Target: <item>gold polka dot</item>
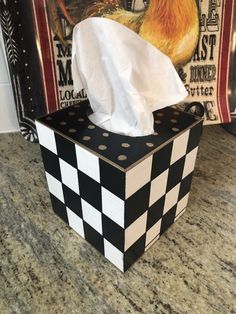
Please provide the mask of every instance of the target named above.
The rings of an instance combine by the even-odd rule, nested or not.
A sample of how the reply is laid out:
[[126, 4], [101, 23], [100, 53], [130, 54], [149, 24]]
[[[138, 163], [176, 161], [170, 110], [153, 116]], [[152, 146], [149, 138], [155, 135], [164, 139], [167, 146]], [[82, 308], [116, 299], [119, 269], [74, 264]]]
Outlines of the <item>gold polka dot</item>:
[[75, 112], [69, 112], [68, 115], [70, 116], [74, 116], [75, 114]]
[[105, 132], [102, 134], [104, 137], [109, 137], [109, 133]]
[[107, 146], [105, 145], [99, 145], [98, 148], [100, 150], [106, 150], [107, 148]]
[[47, 118], [45, 119], [49, 121], [53, 119], [52, 118], [51, 116], [47, 116], [49, 117], [45, 117]]
[[84, 120], [84, 118], [80, 118], [76, 121], [81, 122], [85, 121]]
[[174, 115], [180, 115], [180, 112], [176, 111], [174, 111]]
[[146, 145], [148, 147], [153, 147], [155, 145], [153, 143], [147, 142]]
[[116, 158], [118, 158], [118, 160], [123, 161], [127, 159], [127, 156], [125, 155], [120, 155]]
[[85, 136], [82, 138], [84, 141], [88, 141], [91, 140], [91, 137], [89, 136]]
[[160, 117], [164, 116], [164, 114], [160, 112], [156, 113], [156, 115]]
[[155, 120], [155, 124], [161, 124], [161, 121], [159, 120]]
[[169, 120], [173, 123], [177, 123], [177, 121], [178, 120], [174, 119]]
[[72, 128], [68, 130], [70, 134], [71, 133], [75, 133], [76, 131], [77, 130]]
[[79, 108], [80, 106], [80, 104], [76, 104], [75, 106], [74, 104], [74, 108]]
[[62, 121], [58, 124], [62, 125], [66, 125], [67, 123], [64, 121]]
[[95, 129], [95, 126], [93, 125], [89, 125], [88, 128], [91, 129]]
[[179, 129], [174, 127], [174, 128], [171, 129], [175, 132], [181, 131]]
[[121, 146], [125, 148], [131, 147], [130, 146], [130, 144], [128, 143], [122, 143]]

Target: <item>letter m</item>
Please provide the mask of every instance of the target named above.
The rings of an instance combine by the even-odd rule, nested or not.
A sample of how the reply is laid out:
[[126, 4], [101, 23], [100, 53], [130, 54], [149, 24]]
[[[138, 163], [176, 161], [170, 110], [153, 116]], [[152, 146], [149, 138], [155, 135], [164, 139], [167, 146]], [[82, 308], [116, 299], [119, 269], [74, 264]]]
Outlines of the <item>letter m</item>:
[[68, 59], [65, 64], [65, 66], [62, 61], [63, 60], [57, 60], [57, 64], [59, 72], [59, 86], [63, 86], [62, 87], [66, 85], [73, 85], [72, 75], [71, 68], [71, 61], [72, 60]]

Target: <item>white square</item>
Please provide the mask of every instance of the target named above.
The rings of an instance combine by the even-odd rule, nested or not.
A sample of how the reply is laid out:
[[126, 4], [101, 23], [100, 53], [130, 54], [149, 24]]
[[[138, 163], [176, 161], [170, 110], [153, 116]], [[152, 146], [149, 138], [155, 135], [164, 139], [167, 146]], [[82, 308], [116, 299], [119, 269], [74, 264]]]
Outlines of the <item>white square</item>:
[[46, 173], [46, 177], [48, 185], [49, 192], [53, 194], [56, 197], [62, 202], [64, 203], [64, 198], [62, 186], [62, 183], [55, 178], [51, 175], [49, 173], [45, 172]]
[[119, 225], [124, 228], [124, 201], [109, 191], [102, 187], [102, 209], [103, 213]]
[[160, 234], [161, 223], [161, 219], [160, 219], [147, 231], [146, 236], [146, 242], [145, 246], [149, 245], [154, 239], [156, 237]]
[[181, 211], [178, 216], [175, 217], [174, 222], [175, 222], [183, 215], [186, 210], [185, 208], [183, 211], [182, 209], [182, 213]]
[[114, 246], [108, 241], [105, 238], [104, 241], [104, 254], [106, 258], [110, 261], [118, 268], [122, 271], [124, 271], [124, 254]]
[[67, 214], [68, 218], [69, 226], [81, 236], [84, 238], [84, 233], [83, 220], [77, 215], [67, 207], [66, 206]]
[[184, 169], [183, 174], [183, 178], [184, 178], [194, 170], [195, 163], [198, 149], [198, 147], [197, 147], [194, 149], [186, 155]]
[[151, 182], [150, 196], [149, 203], [149, 207], [153, 204], [165, 194], [166, 192], [167, 181], [168, 177], [169, 169], [168, 169], [163, 172]]
[[176, 204], [177, 204], [179, 192], [180, 187], [180, 183], [177, 185], [169, 191], [166, 195], [165, 199], [165, 203], [164, 208], [163, 215], [169, 210]]
[[187, 207], [188, 200], [189, 196], [189, 193], [188, 193], [178, 202], [176, 212], [176, 216], [178, 216], [181, 211]]
[[77, 194], [80, 194], [79, 190], [78, 173], [77, 169], [72, 166], [68, 163], [63, 160], [64, 159], [59, 158], [60, 167], [62, 179], [62, 182]]
[[151, 154], [151, 156], [147, 158], [136, 166], [134, 167], [126, 173], [126, 199], [128, 198], [142, 187], [151, 180], [151, 176], [152, 160], [153, 156]]
[[189, 135], [189, 130], [188, 130], [174, 140], [173, 143], [171, 158], [171, 165], [174, 163], [186, 154], [187, 147]]
[[83, 220], [85, 221], [92, 227], [101, 234], [102, 234], [102, 217], [101, 212], [100, 212], [88, 203], [85, 200], [81, 199], [82, 208]]
[[147, 211], [141, 216], [125, 230], [125, 251], [142, 236], [146, 231], [147, 213]]
[[93, 154], [81, 147], [77, 145], [75, 145], [78, 168], [80, 170], [95, 180], [99, 183], [100, 183], [100, 173], [99, 162], [99, 158]]
[[145, 248], [145, 252], [146, 251], [158, 240], [160, 236], [157, 236], [154, 240], [149, 243]]
[[46, 148], [55, 154], [57, 154], [57, 150], [55, 138], [54, 132], [49, 128], [45, 126], [37, 121], [36, 122], [37, 132], [39, 140], [39, 143]]

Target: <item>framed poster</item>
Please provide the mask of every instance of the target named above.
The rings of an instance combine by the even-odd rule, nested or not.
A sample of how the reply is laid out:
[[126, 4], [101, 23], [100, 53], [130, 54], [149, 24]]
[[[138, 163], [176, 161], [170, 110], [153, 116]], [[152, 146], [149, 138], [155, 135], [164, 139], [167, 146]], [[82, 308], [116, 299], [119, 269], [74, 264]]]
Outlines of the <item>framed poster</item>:
[[194, 112], [193, 102], [200, 105], [205, 116], [205, 124], [211, 124], [227, 122], [231, 121], [229, 106], [228, 88], [229, 80], [230, 45], [232, 34], [234, 0], [185, 0], [183, 5], [181, 1], [175, 0], [158, 1], [154, 0], [52, 0], [0, 0], [0, 17], [17, 111], [21, 131], [24, 137], [32, 142], [37, 142], [37, 135], [34, 123], [35, 118], [42, 115], [76, 103], [86, 98], [85, 92], [75, 93], [73, 89], [73, 81], [71, 73], [71, 45], [72, 33], [74, 25], [87, 17], [100, 16], [113, 19], [132, 29], [170, 57], [189, 93], [189, 97], [179, 106]]

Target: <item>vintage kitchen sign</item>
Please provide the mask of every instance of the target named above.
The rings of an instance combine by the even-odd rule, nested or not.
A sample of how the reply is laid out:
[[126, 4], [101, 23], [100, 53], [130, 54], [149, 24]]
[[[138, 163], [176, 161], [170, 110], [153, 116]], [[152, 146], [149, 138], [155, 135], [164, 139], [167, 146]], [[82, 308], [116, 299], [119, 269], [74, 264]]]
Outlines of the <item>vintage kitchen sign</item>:
[[[158, 1], [154, 0], [96, 0], [28, 0], [20, 1], [0, 0], [0, 18], [5, 44], [6, 51], [21, 131], [25, 138], [33, 142], [37, 140], [34, 119], [39, 116], [74, 104], [86, 98], [85, 92], [75, 93], [73, 89], [73, 80], [71, 70], [71, 43], [73, 27], [77, 23], [90, 16], [101, 16], [113, 19], [132, 29], [165, 53], [170, 56], [189, 94], [185, 102], [180, 105], [183, 109], [194, 111], [200, 110], [205, 116], [205, 123], [210, 124], [230, 122], [228, 90], [229, 76], [230, 50], [232, 31], [234, 0], [185, 0], [185, 5], [180, 7], [181, 2], [177, 0]], [[186, 16], [185, 31], [191, 26], [194, 30], [190, 36], [192, 44], [182, 41], [181, 33], [177, 27], [183, 27], [183, 16]], [[180, 46], [183, 51], [188, 51], [187, 55], [180, 55], [177, 59], [171, 51], [177, 51]], [[175, 41], [170, 39], [170, 34], [175, 34]], [[190, 11], [183, 12], [186, 8]], [[196, 17], [192, 12], [197, 12]]]

